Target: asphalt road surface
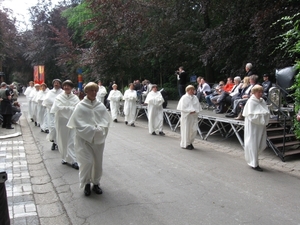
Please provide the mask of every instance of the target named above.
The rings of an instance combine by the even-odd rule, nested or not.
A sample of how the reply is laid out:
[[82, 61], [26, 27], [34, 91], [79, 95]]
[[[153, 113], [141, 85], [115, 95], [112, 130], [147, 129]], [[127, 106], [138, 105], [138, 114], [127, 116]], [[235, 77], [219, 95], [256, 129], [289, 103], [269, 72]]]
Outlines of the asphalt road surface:
[[[44, 198], [52, 198], [53, 211], [58, 211], [64, 215], [63, 223], [68, 224], [139, 225], [177, 225], [220, 224], [254, 224], [279, 225], [300, 224], [300, 192], [299, 177], [274, 169], [266, 161], [261, 165], [265, 172], [257, 172], [248, 167], [243, 157], [242, 150], [234, 151], [230, 150], [231, 143], [205, 141], [198, 139], [194, 145], [195, 150], [189, 150], [181, 149], [179, 145], [180, 139], [179, 133], [171, 132], [169, 128], [165, 127], [166, 136], [153, 136], [148, 133], [147, 120], [143, 118], [137, 120], [136, 127], [126, 126], [123, 118], [119, 117], [119, 123], [113, 123], [108, 135], [104, 152], [103, 175], [101, 181], [102, 195], [96, 195], [93, 191], [90, 197], [84, 196], [83, 190], [79, 189], [78, 171], [69, 166], [61, 164], [61, 158], [58, 151], [51, 151], [51, 143], [45, 140], [46, 134], [41, 132], [39, 128], [27, 120], [31, 129], [36, 145], [43, 158], [47, 174], [50, 178], [51, 184], [50, 189], [54, 189], [54, 194], [50, 196], [46, 193]], [[24, 97], [21, 99], [23, 111], [26, 115], [26, 103]], [[61, 221], [53, 219], [53, 224], [60, 224]], [[236, 143], [232, 143], [233, 148], [237, 147]], [[239, 151], [239, 154], [232, 154]]]

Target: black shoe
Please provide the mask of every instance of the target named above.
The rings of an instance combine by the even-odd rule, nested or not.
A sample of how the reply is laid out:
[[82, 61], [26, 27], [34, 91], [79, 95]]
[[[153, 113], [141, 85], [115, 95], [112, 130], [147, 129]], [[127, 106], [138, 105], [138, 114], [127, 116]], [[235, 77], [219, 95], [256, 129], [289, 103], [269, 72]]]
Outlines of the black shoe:
[[112, 120], [115, 122], [118, 122], [117, 119]]
[[129, 122], [125, 121], [125, 124], [128, 125], [128, 123]]
[[87, 196], [91, 195], [91, 188], [90, 184], [86, 184], [84, 189], [84, 193], [86, 197]]
[[135, 125], [133, 124], [130, 125], [133, 127], [135, 127]]
[[92, 190], [97, 194], [102, 194], [103, 193], [101, 187], [100, 189], [99, 185], [93, 185], [93, 186]]
[[192, 144], [190, 145], [193, 150], [194, 148], [194, 146]]
[[161, 132], [160, 130], [159, 135], [164, 136], [165, 134], [162, 130]]
[[154, 132], [152, 132], [152, 135], [156, 135], [156, 133]]
[[72, 168], [77, 169], [75, 170], [79, 170], [79, 166], [78, 166], [77, 162], [76, 162], [72, 164]]
[[237, 116], [236, 114], [232, 113], [228, 114], [226, 114], [225, 117], [229, 118], [233, 118]]
[[37, 122], [34, 122], [35, 126], [37, 126]]
[[66, 166], [67, 162], [63, 160], [61, 162], [64, 166], [65, 164]]
[[34, 122], [34, 120], [35, 119], [31, 118], [31, 122]]
[[49, 130], [45, 130], [45, 133], [49, 133]]
[[188, 147], [187, 145], [185, 149], [192, 150], [193, 149], [191, 145], [188, 145]]
[[14, 129], [14, 127], [6, 127], [6, 129]]
[[257, 167], [253, 167], [251, 168], [257, 171], [262, 172], [263, 172], [263, 169], [258, 166]]
[[57, 144], [53, 143], [51, 149], [51, 150], [55, 150], [56, 149], [56, 145]]

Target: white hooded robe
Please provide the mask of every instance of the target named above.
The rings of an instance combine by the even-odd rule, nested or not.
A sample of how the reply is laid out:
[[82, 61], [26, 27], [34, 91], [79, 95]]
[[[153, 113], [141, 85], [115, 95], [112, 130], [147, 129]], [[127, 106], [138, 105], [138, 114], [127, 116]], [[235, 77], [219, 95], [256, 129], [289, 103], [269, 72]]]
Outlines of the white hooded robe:
[[92, 101], [87, 98], [87, 95], [76, 107], [68, 122], [67, 126], [72, 129], [76, 130], [75, 141], [75, 149], [78, 163], [79, 167], [79, 173], [80, 187], [83, 188], [86, 184], [91, 183], [98, 185], [100, 181], [102, 174], [103, 150], [104, 152], [105, 141], [111, 122], [111, 117], [108, 113], [104, 104], [96, 100]]
[[120, 106], [120, 101], [121, 101], [123, 97], [122, 93], [118, 90], [111, 90], [107, 99], [108, 101], [109, 99], [110, 103], [111, 116], [113, 120], [117, 119], [118, 114]]
[[125, 121], [127, 121], [129, 125], [134, 124], [135, 121], [136, 111], [137, 91], [129, 89], [125, 91], [124, 96], [123, 98], [125, 102], [124, 103], [124, 109]]
[[107, 93], [107, 91], [105, 87], [101, 85], [100, 87], [98, 84], [99, 89], [97, 93], [97, 97], [96, 95], [97, 100], [102, 102], [104, 105], [104, 99]]
[[63, 92], [63, 91], [61, 88], [57, 89], [54, 88], [49, 91], [48, 92], [44, 100], [43, 101], [42, 105], [46, 107], [47, 109], [47, 117], [49, 129], [49, 132], [46, 138], [49, 141], [54, 141], [54, 143], [56, 143], [56, 139], [55, 122], [55, 115], [54, 113], [50, 113], [50, 111], [53, 105], [54, 101], [57, 96]]
[[[182, 96], [178, 103], [177, 110], [181, 111], [180, 124], [181, 140], [180, 147], [185, 148], [189, 145], [193, 143], [197, 134], [198, 124], [198, 117], [199, 113], [202, 109], [198, 99], [196, 95], [189, 95], [187, 92], [186, 94]], [[196, 112], [192, 114], [191, 113], [191, 112]]]
[[153, 92], [155, 91], [150, 91], [152, 92], [149, 92], [146, 98], [145, 103], [149, 105], [147, 105], [148, 115], [148, 125], [149, 133], [152, 134], [152, 133], [157, 131], [160, 132], [163, 130], [163, 108], [162, 103], [163, 105], [164, 100], [160, 92], [159, 91]]
[[266, 126], [269, 122], [270, 114], [269, 110], [265, 102], [262, 98], [258, 99], [253, 95], [248, 99], [243, 111], [243, 116], [245, 117], [244, 134], [244, 141], [245, 145], [244, 149], [245, 153], [245, 159], [249, 166], [254, 167], [258, 167], [258, 154], [264, 150], [267, 146], [266, 140], [267, 138], [266, 130]]
[[48, 127], [48, 123], [47, 112], [46, 107], [42, 105], [43, 101], [45, 98], [49, 89], [44, 90], [46, 91], [41, 90], [38, 95], [36, 99], [37, 101], [37, 123], [41, 125], [40, 126], [41, 130], [45, 131], [49, 129]]
[[30, 120], [32, 117], [32, 105], [31, 107], [32, 103], [32, 97], [30, 95], [31, 91], [35, 90], [35, 87], [28, 86], [25, 91], [24, 94], [26, 97], [28, 101], [28, 116]]
[[80, 101], [77, 95], [75, 95], [71, 92], [70, 94], [65, 94], [67, 93], [63, 92], [58, 95], [54, 101], [53, 105], [51, 109], [50, 113], [55, 113], [55, 119], [56, 137], [58, 148], [62, 158], [66, 162], [72, 164], [77, 162], [75, 153], [74, 149], [74, 145], [75, 131], [71, 129], [66, 126], [70, 117], [74, 111], [75, 107]]

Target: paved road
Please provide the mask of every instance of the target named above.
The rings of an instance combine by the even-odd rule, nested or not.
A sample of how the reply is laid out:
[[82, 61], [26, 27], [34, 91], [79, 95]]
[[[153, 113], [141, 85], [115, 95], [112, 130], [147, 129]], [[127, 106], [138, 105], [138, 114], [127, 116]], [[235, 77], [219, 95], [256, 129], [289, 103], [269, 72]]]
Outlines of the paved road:
[[[21, 123], [33, 194], [38, 216], [37, 224], [73, 224], [77, 225], [86, 224], [103, 224], [107, 225], [128, 224], [138, 225], [149, 224], [165, 225], [202, 224], [300, 224], [299, 158], [293, 158], [292, 161], [283, 163], [271, 151], [266, 151], [261, 158], [262, 173], [254, 171], [246, 165], [241, 148], [236, 140], [218, 141], [218, 137], [209, 138], [209, 141], [197, 140], [193, 152], [179, 148], [180, 135], [165, 128], [166, 137], [148, 135], [146, 119], [139, 119], [136, 123], [136, 127], [127, 126], [123, 123], [114, 123], [109, 132], [104, 153], [104, 172], [101, 184], [103, 195], [97, 195], [93, 193], [88, 197], [84, 196], [83, 191], [79, 189], [78, 172], [69, 166], [61, 165], [59, 152], [50, 150], [52, 144], [45, 140], [45, 134], [23, 117]], [[22, 111], [26, 111], [26, 106], [24, 102]], [[119, 120], [124, 121], [120, 116]]]

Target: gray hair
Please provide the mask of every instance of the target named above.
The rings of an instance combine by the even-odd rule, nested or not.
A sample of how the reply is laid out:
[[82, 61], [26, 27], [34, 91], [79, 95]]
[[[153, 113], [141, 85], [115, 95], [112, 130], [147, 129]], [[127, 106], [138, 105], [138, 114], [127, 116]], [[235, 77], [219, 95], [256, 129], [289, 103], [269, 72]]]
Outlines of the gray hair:
[[238, 80], [237, 81], [241, 82], [241, 77], [240, 76], [236, 76], [235, 78], [234, 76], [234, 80]]
[[249, 69], [249, 70], [252, 69], [253, 65], [251, 63], [247, 63], [245, 67]]

